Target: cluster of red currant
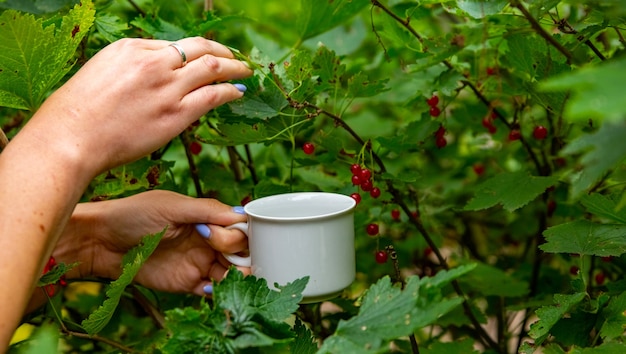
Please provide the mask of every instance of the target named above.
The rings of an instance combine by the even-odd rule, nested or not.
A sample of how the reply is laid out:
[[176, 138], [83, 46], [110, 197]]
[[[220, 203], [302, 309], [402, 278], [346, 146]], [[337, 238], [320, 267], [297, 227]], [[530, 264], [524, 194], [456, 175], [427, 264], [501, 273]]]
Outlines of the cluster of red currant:
[[[45, 266], [42, 272], [42, 275], [47, 273], [53, 269], [57, 264], [55, 258], [51, 256]], [[51, 297], [55, 295], [55, 284], [48, 284], [44, 286], [44, 289], [46, 293], [49, 297]], [[67, 286], [67, 283], [65, 275], [62, 275], [57, 283], [62, 286]]]
[[430, 108], [429, 112], [432, 117], [437, 117], [441, 114], [441, 110], [438, 106], [439, 101], [439, 97], [438, 96], [433, 94], [428, 100], [427, 98], [427, 103], [430, 107]]
[[488, 130], [490, 134], [494, 134], [497, 132], [497, 128], [494, 124], [494, 122], [497, 118], [497, 114], [492, 109], [482, 120], [482, 125]]
[[[368, 192], [372, 198], [378, 198], [381, 194], [381, 190], [377, 187], [374, 186], [372, 179], [372, 174], [370, 170], [356, 163], [351, 165], [352, 179], [352, 184], [359, 187], [363, 192]], [[360, 193], [356, 192], [351, 194], [351, 197], [359, 204], [362, 199]]]

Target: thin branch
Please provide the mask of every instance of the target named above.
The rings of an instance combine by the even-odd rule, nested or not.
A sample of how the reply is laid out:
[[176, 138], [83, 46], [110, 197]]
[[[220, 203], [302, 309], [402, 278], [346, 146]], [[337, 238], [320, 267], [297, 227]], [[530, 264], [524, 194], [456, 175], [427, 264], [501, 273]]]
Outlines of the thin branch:
[[572, 62], [575, 58], [572, 53], [568, 50], [544, 29], [538, 21], [533, 17], [519, 0], [512, 0], [510, 5], [518, 9], [527, 20], [530, 24], [533, 29], [538, 34], [542, 37], [560, 52], [567, 58], [568, 62]]
[[185, 152], [187, 159], [191, 176], [196, 190], [196, 195], [199, 197], [203, 197], [204, 195], [200, 181], [199, 172], [196, 164], [192, 154], [190, 150], [190, 140], [188, 135], [186, 131], [183, 131], [179, 136], [184, 146]]
[[[594, 44], [588, 39], [583, 36], [577, 36], [577, 40], [583, 43], [589, 47], [603, 62], [607, 59]], [[577, 35], [579, 32], [572, 27], [565, 19], [563, 19], [557, 22], [558, 24], [557, 28], [563, 33], [568, 34]]]

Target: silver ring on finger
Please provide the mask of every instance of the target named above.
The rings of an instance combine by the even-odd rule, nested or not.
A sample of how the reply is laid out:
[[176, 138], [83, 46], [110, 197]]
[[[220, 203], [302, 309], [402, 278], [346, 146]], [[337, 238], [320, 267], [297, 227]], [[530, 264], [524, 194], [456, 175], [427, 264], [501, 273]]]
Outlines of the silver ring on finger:
[[187, 57], [183, 49], [178, 43], [175, 42], [168, 45], [176, 49], [179, 53], [181, 57], [182, 61], [182, 66], [180, 67], [184, 67], [187, 63]]

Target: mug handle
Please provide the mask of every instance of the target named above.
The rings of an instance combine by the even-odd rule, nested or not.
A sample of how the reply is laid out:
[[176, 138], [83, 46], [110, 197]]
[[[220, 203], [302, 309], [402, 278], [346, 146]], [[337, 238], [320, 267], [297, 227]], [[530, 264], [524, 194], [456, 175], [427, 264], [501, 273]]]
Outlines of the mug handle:
[[[223, 255], [228, 261], [237, 266], [247, 267], [251, 267], [251, 258], [249, 255], [245, 257], [234, 254], [228, 253], [222, 253]], [[226, 229], [237, 229], [243, 232], [248, 237], [248, 222], [240, 222], [226, 227]]]

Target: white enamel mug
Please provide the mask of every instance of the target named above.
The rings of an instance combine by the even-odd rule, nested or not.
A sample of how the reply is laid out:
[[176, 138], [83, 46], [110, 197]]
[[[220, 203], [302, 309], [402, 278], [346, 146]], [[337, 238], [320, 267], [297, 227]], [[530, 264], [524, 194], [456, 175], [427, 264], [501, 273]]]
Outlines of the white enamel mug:
[[351, 197], [340, 194], [320, 192], [301, 192], [276, 195], [253, 200], [244, 206], [248, 219], [246, 223], [240, 223], [228, 226], [243, 231], [248, 237], [250, 257], [243, 257], [232, 254], [223, 254], [231, 263], [241, 266], [250, 266], [254, 275], [267, 281], [269, 286], [273, 288], [274, 284], [283, 285], [308, 275], [309, 281], [303, 293], [302, 303], [320, 302], [337, 296], [355, 280], [354, 218], [353, 214], [356, 203]]

